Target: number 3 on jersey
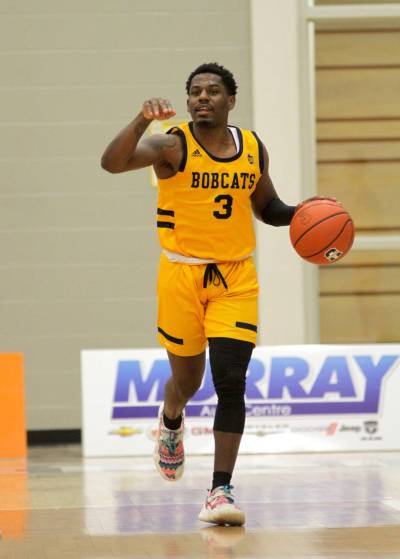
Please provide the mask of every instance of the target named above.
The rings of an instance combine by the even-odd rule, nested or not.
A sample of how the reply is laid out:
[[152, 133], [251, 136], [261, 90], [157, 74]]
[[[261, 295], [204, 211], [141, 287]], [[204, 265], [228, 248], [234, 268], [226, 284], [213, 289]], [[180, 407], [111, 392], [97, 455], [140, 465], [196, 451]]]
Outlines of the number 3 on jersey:
[[232, 208], [233, 200], [232, 196], [228, 195], [218, 195], [214, 200], [214, 202], [218, 203], [225, 202], [221, 207], [221, 209], [225, 211], [223, 212], [219, 211], [214, 211], [213, 214], [217, 219], [227, 219], [231, 216], [232, 212]]

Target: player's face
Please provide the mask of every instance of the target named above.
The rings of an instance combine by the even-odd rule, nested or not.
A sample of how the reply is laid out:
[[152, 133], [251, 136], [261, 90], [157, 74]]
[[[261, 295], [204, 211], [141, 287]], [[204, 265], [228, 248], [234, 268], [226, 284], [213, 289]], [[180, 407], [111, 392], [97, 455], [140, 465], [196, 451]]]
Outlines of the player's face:
[[229, 111], [235, 106], [235, 97], [228, 94], [220, 76], [213, 74], [207, 73], [194, 76], [191, 82], [187, 104], [188, 110], [191, 115], [193, 122], [198, 125], [213, 126], [227, 122]]

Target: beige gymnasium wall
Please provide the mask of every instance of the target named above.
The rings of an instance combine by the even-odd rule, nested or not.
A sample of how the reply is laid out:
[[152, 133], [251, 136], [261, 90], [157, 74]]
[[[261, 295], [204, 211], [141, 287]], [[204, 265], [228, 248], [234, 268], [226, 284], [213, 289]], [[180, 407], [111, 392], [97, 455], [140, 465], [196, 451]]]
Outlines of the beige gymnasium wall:
[[105, 146], [120, 128], [135, 115], [144, 99], [156, 95], [169, 97], [176, 107], [180, 118], [186, 118], [184, 82], [191, 69], [205, 61], [217, 61], [232, 69], [239, 83], [238, 104], [231, 121], [250, 128], [252, 121], [250, 58], [250, 29], [248, 3], [241, 0], [206, 0], [201, 3], [183, 0], [166, 3], [159, 0], [75, 0], [56, 2], [49, 0], [0, 2], [0, 43], [2, 66], [0, 77], [0, 124], [3, 141], [0, 157], [0, 258], [0, 351], [23, 351], [26, 361], [26, 393], [28, 426], [30, 430], [79, 428], [81, 424], [80, 397], [80, 350], [84, 348], [117, 348], [152, 347], [156, 345], [156, 274], [159, 251], [154, 224], [156, 192], [151, 186], [148, 170], [116, 177], [100, 170], [100, 157]]
[[[386, 22], [385, 29], [370, 24], [366, 27], [334, 26], [316, 33], [317, 134], [318, 178], [318, 192], [335, 195], [349, 210], [353, 216], [358, 234], [378, 236], [398, 235], [400, 231], [400, 105], [399, 101], [400, 83], [400, 25]], [[375, 342], [400, 342], [400, 254], [398, 250], [353, 250], [345, 259], [334, 266], [320, 268], [320, 313], [321, 341], [330, 343]]]

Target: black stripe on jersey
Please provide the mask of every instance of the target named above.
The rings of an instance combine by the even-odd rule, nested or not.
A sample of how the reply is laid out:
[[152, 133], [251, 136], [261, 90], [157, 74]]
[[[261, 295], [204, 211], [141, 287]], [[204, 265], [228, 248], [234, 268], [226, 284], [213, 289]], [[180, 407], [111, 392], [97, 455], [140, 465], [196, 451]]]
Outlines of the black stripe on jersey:
[[263, 173], [264, 169], [264, 152], [263, 145], [256, 132], [252, 131], [253, 134], [256, 140], [258, 145], [259, 161], [259, 166], [261, 174]]
[[241, 322], [236, 322], [235, 326], [239, 328], [241, 328], [257, 332], [257, 326], [249, 323]]
[[181, 129], [177, 127], [173, 127], [166, 132], [168, 134], [174, 134], [180, 137], [182, 144], [182, 157], [179, 166], [178, 170], [179, 172], [183, 172], [185, 168], [187, 160], [187, 145], [186, 138], [184, 133]]
[[210, 158], [216, 161], [221, 162], [230, 162], [240, 158], [243, 152], [243, 138], [241, 130], [238, 127], [230, 125], [229, 126], [236, 129], [238, 134], [239, 144], [239, 150], [234, 156], [227, 158], [221, 158], [214, 155], [207, 150], [196, 137], [194, 133], [193, 122], [189, 122], [189, 128], [192, 135], [195, 140], [199, 145], [207, 154]]
[[167, 228], [174, 229], [175, 225], [173, 222], [171, 222], [157, 221], [157, 228]]
[[161, 208], [157, 208], [157, 214], [160, 215], [165, 216], [169, 216], [174, 217], [174, 215], [175, 215], [173, 210], [166, 210]]
[[176, 338], [166, 333], [164, 330], [159, 327], [158, 328], [158, 332], [162, 334], [166, 339], [176, 344], [180, 345], [184, 345], [184, 340], [182, 339]]

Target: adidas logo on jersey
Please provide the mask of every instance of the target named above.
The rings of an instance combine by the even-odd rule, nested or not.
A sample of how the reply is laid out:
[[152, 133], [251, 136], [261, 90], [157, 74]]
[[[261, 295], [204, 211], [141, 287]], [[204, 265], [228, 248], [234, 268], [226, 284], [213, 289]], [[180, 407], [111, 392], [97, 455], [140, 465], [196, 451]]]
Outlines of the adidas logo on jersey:
[[193, 158], [194, 157], [202, 157], [202, 155], [198, 149], [195, 149], [193, 153], [191, 154]]

